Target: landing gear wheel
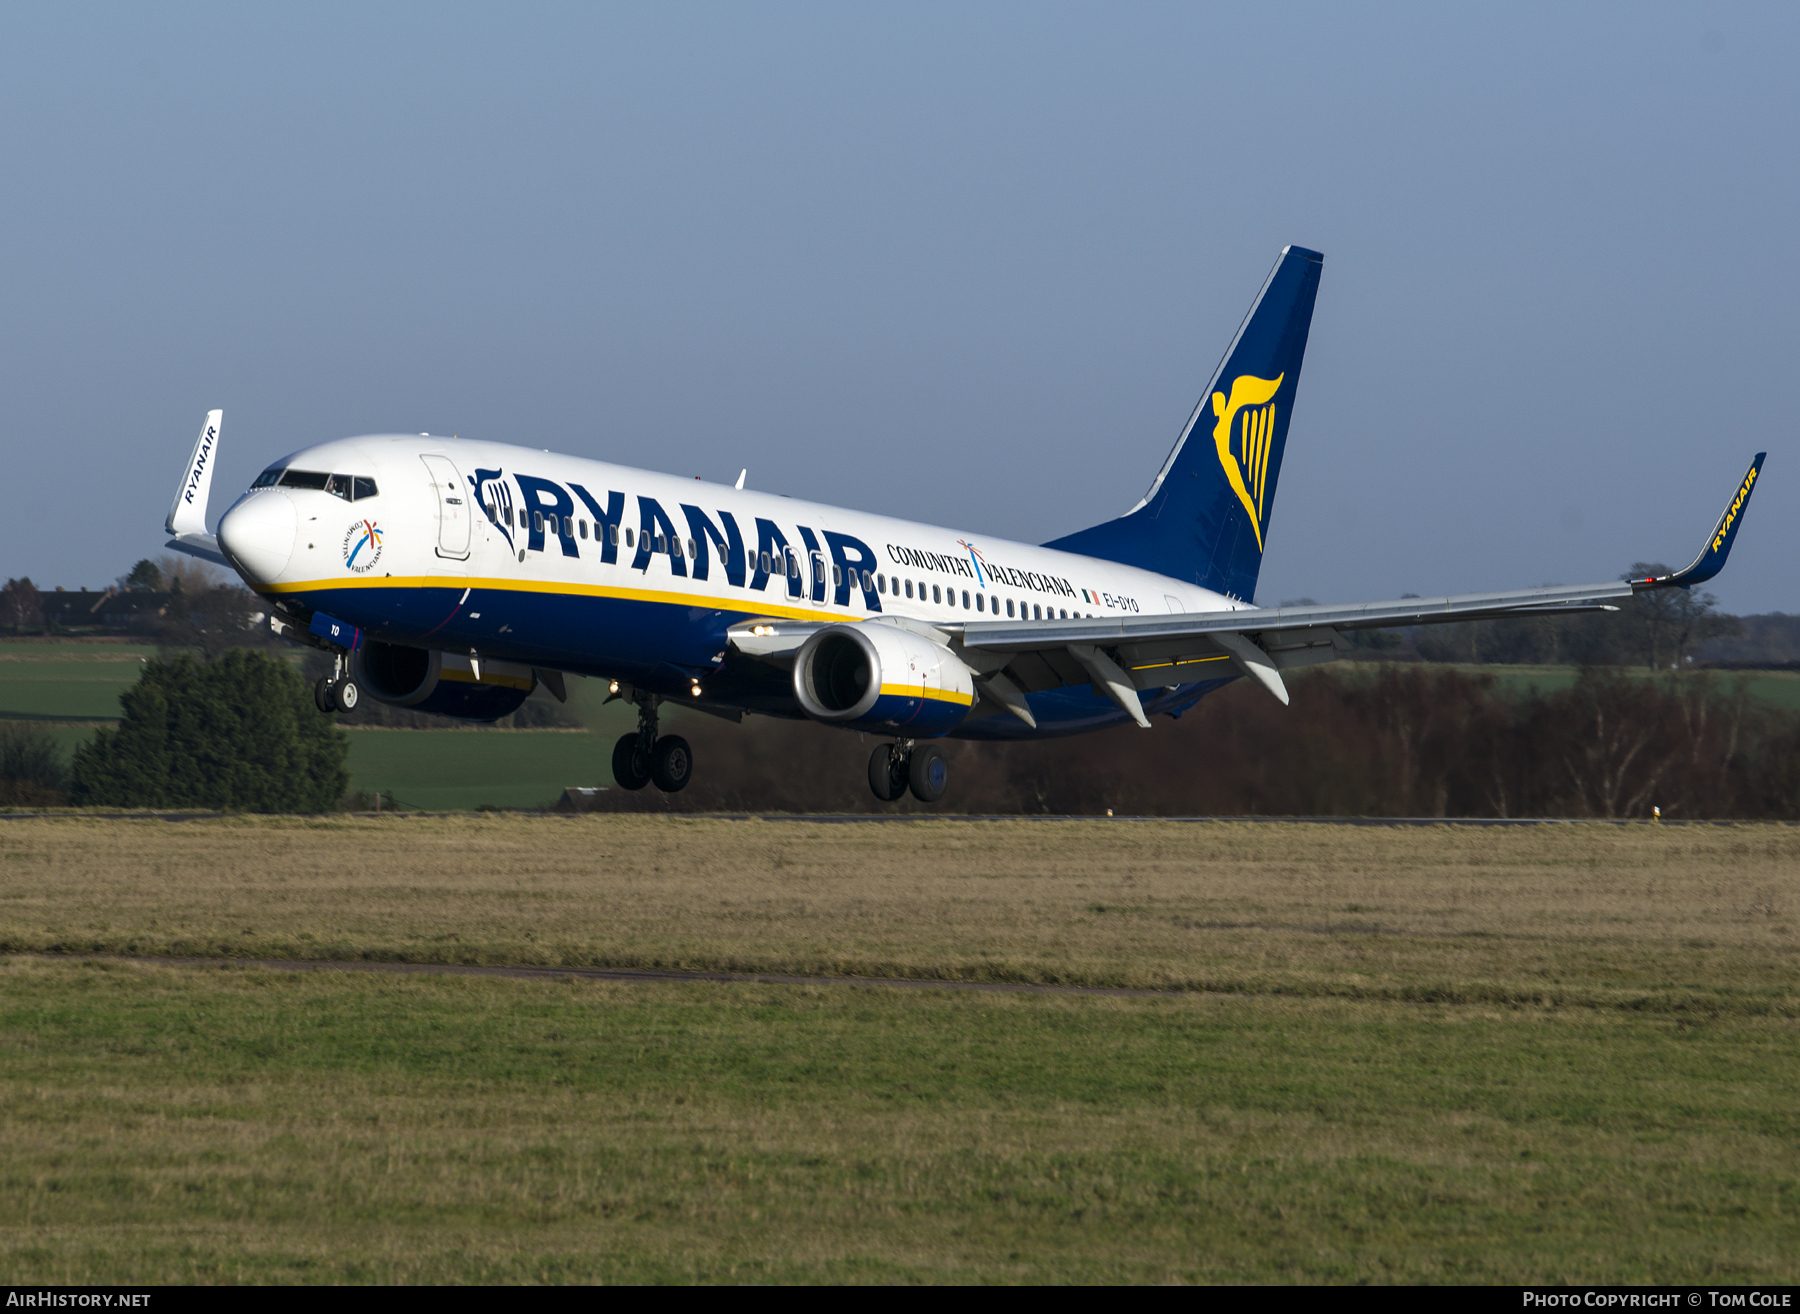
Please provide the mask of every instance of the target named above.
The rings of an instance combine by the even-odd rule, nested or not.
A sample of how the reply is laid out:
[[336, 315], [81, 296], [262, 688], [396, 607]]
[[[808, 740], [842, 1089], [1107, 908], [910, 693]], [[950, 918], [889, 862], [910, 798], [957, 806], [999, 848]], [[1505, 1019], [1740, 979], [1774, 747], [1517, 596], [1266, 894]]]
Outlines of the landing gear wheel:
[[911, 757], [907, 772], [909, 789], [920, 802], [929, 803], [938, 801], [946, 791], [948, 780], [948, 765], [942, 749], [933, 743], [916, 748]]
[[639, 790], [649, 783], [651, 776], [649, 763], [640, 749], [640, 737], [635, 733], [623, 735], [616, 743], [612, 758], [612, 767], [615, 780], [622, 789]]
[[330, 714], [336, 711], [333, 687], [333, 682], [331, 676], [323, 676], [315, 683], [315, 703], [321, 713]]
[[336, 683], [332, 693], [333, 705], [338, 712], [348, 714], [355, 710], [360, 700], [360, 688], [354, 680], [347, 677]]
[[686, 740], [679, 735], [668, 735], [655, 740], [650, 766], [651, 776], [658, 788], [666, 793], [680, 792], [691, 778], [693, 760], [691, 750]]
[[884, 802], [895, 802], [903, 796], [907, 787], [907, 761], [894, 744], [881, 744], [875, 749], [869, 761], [868, 774], [870, 787], [877, 798]]

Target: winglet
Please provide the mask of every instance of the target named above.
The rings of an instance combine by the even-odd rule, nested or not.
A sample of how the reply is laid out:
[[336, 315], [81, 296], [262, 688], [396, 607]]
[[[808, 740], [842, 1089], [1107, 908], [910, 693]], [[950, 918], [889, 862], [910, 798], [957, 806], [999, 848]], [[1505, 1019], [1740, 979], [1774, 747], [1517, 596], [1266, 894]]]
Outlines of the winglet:
[[207, 535], [206, 514], [219, 436], [222, 425], [222, 410], [217, 409], [209, 411], [165, 523], [165, 531], [179, 539], [191, 535]]
[[1635, 591], [1671, 586], [1686, 587], [1712, 579], [1723, 569], [1767, 453], [1763, 451], [1755, 456], [1747, 472], [1701, 551], [1689, 566], [1668, 576], [1629, 580]]

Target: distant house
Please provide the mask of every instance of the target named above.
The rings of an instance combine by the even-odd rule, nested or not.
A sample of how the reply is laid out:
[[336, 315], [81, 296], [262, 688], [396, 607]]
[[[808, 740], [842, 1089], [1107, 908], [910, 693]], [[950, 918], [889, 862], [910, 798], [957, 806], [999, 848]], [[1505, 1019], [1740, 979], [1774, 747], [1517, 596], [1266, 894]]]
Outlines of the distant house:
[[57, 590], [39, 595], [46, 626], [55, 630], [122, 633], [146, 628], [165, 613], [171, 596], [168, 592], [124, 592], [110, 588], [102, 592]]

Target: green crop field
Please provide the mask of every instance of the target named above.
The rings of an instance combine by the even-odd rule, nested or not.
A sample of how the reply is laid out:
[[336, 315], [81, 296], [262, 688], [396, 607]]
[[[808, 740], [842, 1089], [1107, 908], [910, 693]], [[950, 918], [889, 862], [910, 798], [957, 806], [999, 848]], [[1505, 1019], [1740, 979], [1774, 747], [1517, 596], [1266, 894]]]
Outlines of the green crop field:
[[[1570, 688], [1578, 678], [1579, 668], [1570, 666], [1514, 665], [1488, 665], [1441, 663], [1471, 676], [1493, 677], [1503, 689], [1515, 695], [1526, 695], [1533, 691], [1547, 694]], [[1694, 677], [1708, 679], [1724, 690], [1741, 682], [1751, 697], [1771, 705], [1791, 710], [1800, 710], [1800, 672], [1776, 671], [1704, 671], [1689, 673]], [[1649, 678], [1655, 674], [1640, 667], [1620, 668], [1634, 677]], [[1312, 669], [1342, 672], [1359, 668], [1339, 665]], [[1303, 670], [1289, 678], [1306, 678], [1307, 671]], [[1371, 662], [1365, 669], [1375, 669]]]
[[[569, 685], [573, 703], [588, 731], [352, 730], [349, 759], [353, 790], [392, 795], [404, 809], [462, 810], [480, 807], [536, 807], [553, 803], [569, 785], [611, 786], [610, 755], [614, 740], [633, 726], [632, 713], [620, 703], [602, 708], [603, 687], [596, 682], [575, 680]], [[67, 752], [119, 714], [118, 694], [134, 682], [143, 661], [157, 651], [143, 645], [75, 640], [48, 642], [0, 640], [0, 721], [29, 721], [48, 725]], [[1573, 667], [1458, 667], [1495, 677], [1507, 688], [1522, 693], [1532, 688], [1547, 692], [1567, 687], [1577, 676]], [[1712, 677], [1725, 682], [1743, 678], [1752, 696], [1777, 706], [1800, 710], [1800, 673], [1756, 672]], [[668, 727], [680, 732], [682, 714], [676, 707]]]
[[[1493, 831], [1113, 822], [907, 822], [875, 827], [637, 817], [471, 816], [167, 821], [33, 817], [0, 828], [0, 1266], [14, 1283], [612, 1281], [1790, 1283], [1800, 1280], [1799, 1044], [1800, 831], [1790, 827], [1554, 827]], [[1000, 995], [833, 984], [793, 986], [282, 972], [245, 965], [251, 957], [686, 967], [1151, 987], [1150, 996]], [[211, 968], [127, 961], [170, 954], [213, 956]]]
[[[633, 724], [630, 712], [616, 705], [602, 711], [594, 689], [577, 680], [571, 684], [591, 733], [559, 731], [419, 730], [357, 729], [350, 734], [349, 764], [354, 790], [391, 794], [405, 808], [461, 811], [482, 806], [536, 807], [555, 802], [569, 785], [611, 785], [610, 756], [614, 740]], [[33, 722], [47, 727], [67, 755], [98, 727], [120, 717], [119, 694], [134, 684], [144, 661], [158, 654], [152, 646], [76, 639], [64, 641], [0, 641], [0, 721]]]
[[615, 736], [578, 731], [412, 730], [358, 729], [350, 732], [349, 762], [354, 789], [391, 794], [402, 808], [433, 810], [468, 810], [487, 805], [497, 807], [536, 807], [555, 802], [567, 786], [611, 786], [611, 753]]
[[157, 654], [153, 646], [73, 641], [60, 642], [0, 642], [0, 721], [88, 722], [115, 719], [120, 715], [119, 694], [136, 682], [143, 662]]

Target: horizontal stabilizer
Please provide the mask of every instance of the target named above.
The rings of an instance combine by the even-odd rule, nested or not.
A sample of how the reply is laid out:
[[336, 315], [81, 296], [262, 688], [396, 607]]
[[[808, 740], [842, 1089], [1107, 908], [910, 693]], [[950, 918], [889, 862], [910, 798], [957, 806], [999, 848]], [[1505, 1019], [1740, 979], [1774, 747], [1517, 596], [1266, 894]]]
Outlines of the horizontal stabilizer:
[[220, 549], [216, 537], [209, 533], [185, 533], [169, 540], [166, 547], [228, 569], [232, 566]]

